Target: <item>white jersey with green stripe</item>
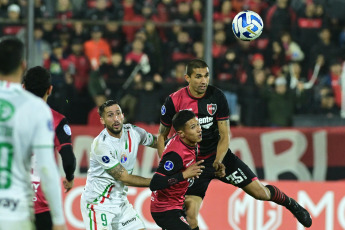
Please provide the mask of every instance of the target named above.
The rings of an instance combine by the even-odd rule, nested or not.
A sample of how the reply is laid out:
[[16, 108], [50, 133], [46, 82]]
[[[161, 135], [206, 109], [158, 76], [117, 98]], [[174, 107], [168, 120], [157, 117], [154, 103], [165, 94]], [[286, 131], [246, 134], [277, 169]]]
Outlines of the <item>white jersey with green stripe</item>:
[[44, 178], [48, 178], [50, 183], [45, 185], [49, 197], [55, 196], [55, 200], [51, 206], [53, 213], [54, 223], [64, 223], [63, 213], [62, 208], [61, 189], [57, 166], [54, 172], [54, 165], [56, 166], [54, 159], [53, 139], [54, 135], [52, 115], [49, 107], [42, 99], [24, 90], [19, 83], [13, 83], [5, 81], [0, 81], [0, 220], [15, 221], [30, 219], [33, 212], [33, 191], [30, 177], [31, 167], [31, 160], [32, 154], [36, 154], [40, 159], [40, 166], [41, 172], [44, 171]]
[[[94, 204], [104, 203], [114, 205], [119, 205], [127, 200], [127, 195], [128, 187], [124, 185], [121, 181], [116, 180], [105, 171], [120, 164], [127, 170], [130, 175], [133, 171], [137, 157], [137, 153], [139, 145], [149, 146], [153, 144], [155, 137], [141, 128], [131, 124], [124, 124], [122, 130], [121, 138], [116, 138], [110, 135], [105, 128], [94, 140], [91, 147], [90, 160], [90, 164], [87, 176], [86, 185], [83, 194], [83, 198], [88, 202]], [[104, 201], [108, 198], [107, 202]]]

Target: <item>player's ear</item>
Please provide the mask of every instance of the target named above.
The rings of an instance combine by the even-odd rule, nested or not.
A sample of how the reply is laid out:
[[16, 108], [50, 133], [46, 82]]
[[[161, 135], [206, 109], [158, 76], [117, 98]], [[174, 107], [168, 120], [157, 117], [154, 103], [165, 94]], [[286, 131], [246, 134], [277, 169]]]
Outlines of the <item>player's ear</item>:
[[190, 80], [190, 76], [186, 74], [184, 76], [185, 79], [189, 84]]
[[47, 90], [47, 92], [46, 92], [48, 96], [51, 95], [53, 88], [52, 84]]
[[182, 138], [186, 137], [185, 136], [185, 134], [182, 130], [178, 130], [180, 131], [177, 131], [177, 134]]
[[100, 123], [103, 125], [105, 125], [105, 122], [103, 118], [101, 116], [100, 119]]

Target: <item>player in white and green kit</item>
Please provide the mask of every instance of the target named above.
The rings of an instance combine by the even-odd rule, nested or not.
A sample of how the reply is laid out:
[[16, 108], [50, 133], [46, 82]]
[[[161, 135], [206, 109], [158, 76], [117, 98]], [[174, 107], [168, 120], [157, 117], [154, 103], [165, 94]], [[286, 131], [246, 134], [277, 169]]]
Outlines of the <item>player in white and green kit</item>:
[[61, 230], [65, 229], [65, 224], [63, 213], [60, 179], [57, 166], [54, 159], [53, 144], [53, 137], [54, 133], [52, 123], [52, 115], [50, 109], [43, 100], [24, 90], [20, 84], [22, 75], [25, 68], [25, 63], [23, 59], [24, 47], [22, 43], [17, 39], [12, 37], [8, 37], [0, 39], [0, 230], [4, 229], [19, 230], [33, 230], [33, 190], [31, 186], [30, 172], [31, 170], [31, 158], [32, 154], [36, 154], [37, 160], [38, 172], [41, 178], [42, 188], [50, 205], [54, 230]]
[[147, 132], [143, 129], [130, 124], [123, 124], [124, 117], [118, 102], [110, 100], [100, 106], [99, 111], [101, 123], [106, 127], [94, 140], [91, 147], [90, 162], [90, 167], [88, 171], [87, 180], [85, 188], [81, 198], [81, 210], [86, 229], [89, 230], [101, 229], [114, 230], [132, 230], [145, 229], [144, 224], [133, 207], [128, 201], [127, 196], [128, 186], [145, 187], [149, 186], [151, 178], [144, 178], [139, 176], [131, 175], [136, 161], [138, 147], [140, 144], [156, 148], [156, 137]]

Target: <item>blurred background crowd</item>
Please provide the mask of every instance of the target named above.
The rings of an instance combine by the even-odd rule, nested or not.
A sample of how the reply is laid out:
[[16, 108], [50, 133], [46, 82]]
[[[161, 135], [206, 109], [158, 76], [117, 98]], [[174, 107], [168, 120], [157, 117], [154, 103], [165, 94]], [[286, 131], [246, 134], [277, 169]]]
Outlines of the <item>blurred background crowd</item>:
[[[127, 122], [143, 122], [149, 124], [159, 124], [160, 107], [169, 94], [186, 85], [184, 78], [185, 64], [193, 58], [204, 58], [204, 35], [205, 1], [200, 0], [46, 0], [35, 0], [34, 46], [29, 48], [36, 54], [32, 64], [46, 67], [52, 74], [54, 90], [48, 102], [52, 108], [64, 114], [71, 124], [93, 124], [98, 123], [96, 108], [108, 98], [118, 99], [124, 111]], [[232, 125], [245, 126], [255, 126], [286, 127], [295, 125], [294, 118], [300, 115], [317, 116], [327, 119], [340, 117], [341, 101], [341, 78], [345, 56], [345, 7], [344, 0], [213, 0], [213, 37], [211, 53], [213, 58], [211, 79], [212, 84], [223, 90], [230, 108]], [[26, 41], [27, 0], [0, 0], [0, 36], [14, 35]], [[248, 42], [235, 39], [231, 27], [232, 20], [236, 14], [243, 10], [251, 10], [260, 14], [264, 21], [264, 31], [256, 41]]]

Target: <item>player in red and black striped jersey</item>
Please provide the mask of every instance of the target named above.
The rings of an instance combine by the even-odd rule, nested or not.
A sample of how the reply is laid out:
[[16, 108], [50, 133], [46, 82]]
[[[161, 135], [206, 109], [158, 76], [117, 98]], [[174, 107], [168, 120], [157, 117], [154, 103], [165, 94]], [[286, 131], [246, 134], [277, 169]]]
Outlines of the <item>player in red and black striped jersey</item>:
[[200, 125], [193, 112], [188, 110], [183, 110], [174, 115], [172, 123], [177, 134], [168, 142], [161, 159], [159, 166], [150, 183], [150, 189], [153, 191], [151, 197], [151, 214], [156, 223], [165, 230], [173, 230], [177, 229], [182, 230], [190, 230], [189, 225], [185, 218], [185, 214], [183, 210], [183, 206], [185, 198], [185, 194], [189, 185], [188, 178], [198, 177], [202, 172], [203, 166], [199, 165], [204, 161], [202, 160], [197, 162], [196, 158], [198, 154], [198, 148], [197, 143], [201, 141], [202, 137], [201, 129]]
[[289, 209], [298, 220], [302, 224], [307, 227], [311, 226], [312, 221], [308, 211], [303, 208], [294, 200], [286, 195], [276, 187], [271, 185], [264, 186], [250, 168], [229, 149], [230, 140], [229, 111], [228, 105], [224, 95], [221, 90], [213, 86], [209, 85], [209, 70], [207, 65], [203, 60], [195, 59], [187, 64], [185, 78], [189, 85], [169, 95], [161, 109], [161, 122], [159, 130], [158, 141], [157, 145], [158, 153], [161, 156], [166, 141], [171, 128], [172, 118], [176, 113], [182, 110], [192, 110], [196, 115], [202, 128], [202, 140], [200, 144], [200, 153], [198, 160], [203, 159], [205, 168], [204, 171], [198, 179], [192, 180], [190, 186], [187, 191], [185, 200], [187, 219], [192, 229], [195, 230], [199, 229], [197, 219], [199, 210], [209, 184], [212, 179], [218, 179], [228, 184], [232, 184], [240, 188], [253, 197], [259, 200], [265, 200], [272, 201]]
[[[74, 181], [74, 173], [76, 166], [76, 159], [72, 148], [71, 131], [65, 116], [56, 111], [51, 109], [53, 117], [55, 134], [54, 139], [54, 150], [60, 154], [64, 171], [66, 176], [63, 182], [66, 193], [73, 187]], [[38, 66], [28, 70], [24, 77], [24, 82], [23, 87], [27, 90], [46, 101], [48, 97], [52, 92], [51, 77], [50, 73], [42, 67]], [[35, 193], [34, 201], [36, 230], [41, 230], [52, 229], [52, 221], [49, 207], [40, 186], [40, 179], [35, 172], [35, 160], [33, 160], [32, 182]]]

